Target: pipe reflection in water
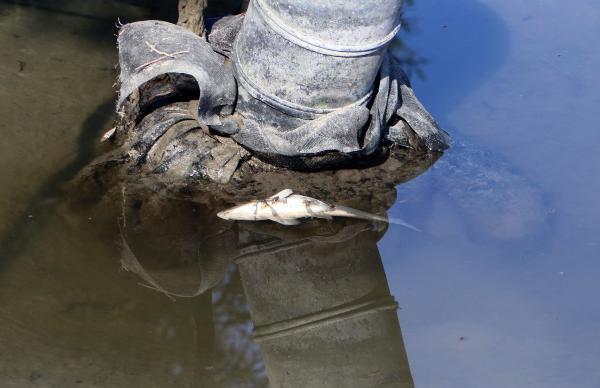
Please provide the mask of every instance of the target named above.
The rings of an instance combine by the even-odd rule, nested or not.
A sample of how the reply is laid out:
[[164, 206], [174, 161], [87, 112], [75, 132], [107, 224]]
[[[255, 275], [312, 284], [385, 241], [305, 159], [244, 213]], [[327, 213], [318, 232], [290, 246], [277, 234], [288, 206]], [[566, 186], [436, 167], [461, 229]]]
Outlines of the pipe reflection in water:
[[260, 345], [271, 385], [278, 387], [366, 387], [379, 386], [412, 387], [412, 380], [396, 312], [397, 303], [390, 294], [377, 246], [378, 233], [371, 230], [369, 224], [353, 222], [339, 227], [334, 233], [320, 235], [310, 230], [292, 231], [276, 226], [271, 230], [263, 225], [251, 225], [251, 230], [245, 236], [251, 246], [260, 246], [236, 260], [240, 273], [255, 330], [255, 339]]
[[[260, 348], [270, 384], [274, 386], [298, 387], [315, 386], [392, 386], [413, 387], [412, 380], [397, 315], [397, 304], [390, 293], [376, 243], [387, 225], [351, 220], [331, 222], [313, 221], [291, 228], [269, 223], [229, 223], [214, 217], [217, 210], [178, 200], [163, 200], [155, 209], [151, 201], [128, 209], [127, 228], [131, 249], [124, 249], [127, 268], [136, 272], [146, 285], [171, 297], [194, 297], [214, 288], [213, 309], [218, 352], [222, 355], [214, 365], [212, 382], [244, 384], [238, 377], [252, 375], [256, 384], [265, 376], [257, 344]], [[235, 273], [228, 265], [233, 257], [237, 265], [247, 304], [231, 288], [236, 288]], [[176, 266], [163, 260], [177, 251], [193, 265]], [[224, 275], [229, 281], [216, 286]], [[254, 344], [250, 337], [252, 323], [254, 328]], [[248, 322], [248, 309], [253, 323]]]

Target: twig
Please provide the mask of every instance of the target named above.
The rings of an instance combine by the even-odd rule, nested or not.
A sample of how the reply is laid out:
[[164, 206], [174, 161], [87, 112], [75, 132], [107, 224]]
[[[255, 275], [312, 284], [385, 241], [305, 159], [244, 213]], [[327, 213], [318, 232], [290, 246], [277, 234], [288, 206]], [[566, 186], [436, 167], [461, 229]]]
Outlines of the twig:
[[159, 55], [175, 58], [176, 53], [174, 54], [170, 54], [166, 52], [158, 50], [155, 45], [153, 45], [147, 41], [145, 41], [145, 44], [153, 51], [159, 54]]
[[122, 230], [125, 230], [127, 226], [126, 223], [126, 186], [122, 184], [121, 191], [122, 200], [121, 203], [121, 212]]
[[114, 127], [105, 132], [101, 138], [100, 142], [104, 142], [108, 140], [113, 137], [116, 131], [116, 127]]
[[144, 63], [136, 68], [135, 71], [137, 72], [151, 65], [169, 58], [174, 59], [176, 58], [176, 55], [184, 54], [189, 52], [189, 50], [185, 50], [171, 53], [169, 53], [159, 50], [153, 45], [147, 41], [144, 42], [150, 49], [152, 51], [160, 55], [160, 57], [149, 61]]

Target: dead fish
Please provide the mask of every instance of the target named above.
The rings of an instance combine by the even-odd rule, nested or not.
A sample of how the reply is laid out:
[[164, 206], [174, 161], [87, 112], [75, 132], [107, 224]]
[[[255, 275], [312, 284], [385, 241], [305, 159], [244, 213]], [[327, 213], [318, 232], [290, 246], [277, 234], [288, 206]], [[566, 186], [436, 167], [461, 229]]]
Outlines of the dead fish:
[[296, 225], [300, 224], [300, 219], [305, 218], [319, 218], [331, 220], [334, 217], [343, 217], [390, 223], [401, 225], [416, 231], [420, 231], [419, 229], [401, 220], [396, 219], [392, 219], [336, 204], [332, 204], [313, 198], [296, 194], [290, 189], [286, 189], [264, 200], [256, 200], [219, 212], [217, 216], [226, 220], [249, 221], [257, 221], [270, 220], [285, 225]]

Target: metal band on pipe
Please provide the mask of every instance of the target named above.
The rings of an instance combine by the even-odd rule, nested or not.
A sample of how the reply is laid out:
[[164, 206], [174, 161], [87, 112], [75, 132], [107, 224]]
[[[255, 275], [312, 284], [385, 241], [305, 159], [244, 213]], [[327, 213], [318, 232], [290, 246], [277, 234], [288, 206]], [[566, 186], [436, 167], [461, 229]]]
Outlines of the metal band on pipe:
[[319, 53], [330, 56], [345, 57], [356, 57], [369, 55], [379, 50], [390, 42], [397, 34], [401, 27], [401, 21], [399, 16], [396, 26], [388, 35], [377, 41], [367, 44], [359, 46], [349, 46], [333, 45], [303, 34], [288, 25], [263, 3], [263, 0], [252, 0], [253, 8], [260, 14], [263, 19], [272, 30], [287, 40], [310, 51]]
[[359, 316], [379, 311], [390, 310], [396, 310], [399, 306], [392, 296], [383, 298], [356, 303], [339, 307], [313, 314], [304, 316], [289, 320], [256, 327], [254, 331], [254, 340], [258, 342], [269, 340], [301, 332], [324, 325], [333, 323], [353, 317]]
[[314, 119], [319, 115], [330, 113], [342, 109], [353, 106], [365, 105], [371, 98], [373, 94], [373, 88], [364, 96], [359, 100], [346, 106], [337, 108], [314, 108], [291, 102], [283, 99], [273, 94], [267, 93], [261, 90], [245, 73], [238, 57], [237, 40], [234, 43], [234, 48], [232, 54], [232, 61], [237, 80], [251, 96], [278, 110], [295, 117], [306, 119]]

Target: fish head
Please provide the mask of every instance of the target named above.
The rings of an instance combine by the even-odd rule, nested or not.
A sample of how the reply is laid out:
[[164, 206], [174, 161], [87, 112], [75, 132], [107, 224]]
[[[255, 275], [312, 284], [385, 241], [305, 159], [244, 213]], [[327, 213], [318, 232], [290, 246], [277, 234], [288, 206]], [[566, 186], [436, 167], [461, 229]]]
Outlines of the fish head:
[[249, 221], [256, 220], [257, 214], [257, 203], [258, 202], [254, 201], [249, 203], [241, 205], [236, 206], [232, 208], [218, 212], [217, 215], [220, 218], [227, 220], [234, 220]]

